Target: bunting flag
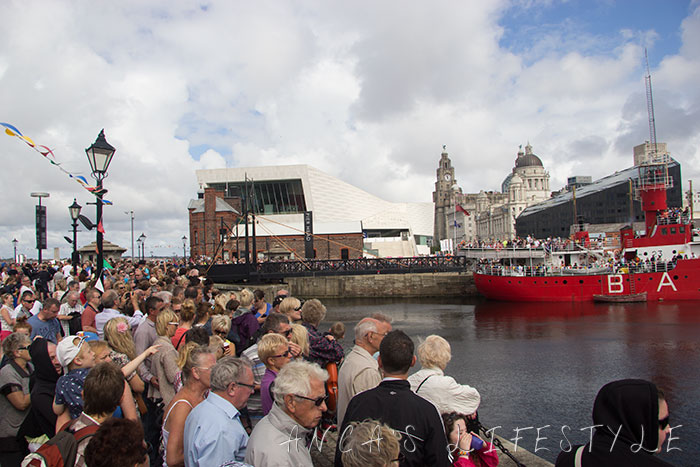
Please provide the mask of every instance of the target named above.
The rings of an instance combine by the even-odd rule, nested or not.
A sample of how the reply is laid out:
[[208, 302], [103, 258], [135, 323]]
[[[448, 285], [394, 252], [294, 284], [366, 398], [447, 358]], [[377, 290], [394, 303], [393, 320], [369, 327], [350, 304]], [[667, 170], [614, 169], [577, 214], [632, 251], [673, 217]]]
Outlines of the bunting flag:
[[461, 212], [467, 216], [468, 216], [471, 214], [466, 210], [461, 206], [462, 205], [456, 204], [455, 210], [457, 211], [455, 212]]
[[109, 270], [113, 269], [112, 265], [105, 259], [103, 257], [103, 269], [107, 269]]
[[463, 226], [456, 221], [453, 221], [453, 227], [460, 228]]
[[97, 231], [103, 234], [104, 235], [105, 233], [102, 222], [102, 219], [100, 219], [97, 226]]
[[[38, 145], [30, 138], [24, 135], [14, 126], [8, 123], [0, 122], [0, 125], [5, 129], [5, 133], [10, 136], [14, 136], [23, 141], [43, 156], [53, 165], [80, 184], [85, 189], [99, 198], [108, 192], [105, 188], [99, 189], [95, 186], [90, 185], [85, 177], [78, 175], [74, 175], [63, 168], [60, 163], [58, 163], [52, 150], [46, 146], [42, 145]], [[102, 199], [102, 203], [109, 205], [113, 204], [110, 200]]]

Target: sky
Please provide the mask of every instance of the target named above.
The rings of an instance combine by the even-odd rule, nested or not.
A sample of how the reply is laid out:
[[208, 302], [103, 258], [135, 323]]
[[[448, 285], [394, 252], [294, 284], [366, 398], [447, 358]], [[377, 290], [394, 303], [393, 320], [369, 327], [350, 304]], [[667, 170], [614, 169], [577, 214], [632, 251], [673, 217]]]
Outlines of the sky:
[[[116, 152], [104, 183], [113, 206], [106, 206], [103, 221], [107, 239], [130, 250], [130, 211], [134, 211], [134, 235], [146, 234], [146, 256], [182, 255], [182, 235], [188, 235], [187, 203], [197, 195], [196, 169], [297, 164], [308, 164], [384, 199], [397, 202], [430, 202], [443, 144], [447, 147], [458, 183], [465, 194], [498, 189], [512, 169], [519, 146], [530, 143], [550, 174], [550, 189], [559, 190], [571, 175], [589, 175], [596, 179], [633, 165], [632, 148], [650, 138], [645, 93], [645, 47], [648, 53], [653, 85], [657, 138], [681, 164], [685, 191], [689, 180], [700, 178], [700, 0], [624, 0], [358, 1], [311, 0], [307, 1], [73, 0], [3, 0], [0, 27], [0, 122], [10, 123], [36, 143], [51, 148], [62, 169], [92, 181], [85, 152], [102, 128]], [[48, 258], [58, 246], [62, 257], [68, 257], [72, 248], [62, 237], [72, 236], [68, 208], [75, 197], [86, 215], [94, 220], [91, 194], [19, 139], [0, 133], [0, 152], [5, 170], [0, 185], [0, 257], [12, 257], [12, 238], [18, 239], [18, 252], [36, 257], [32, 192], [47, 192]], [[94, 240], [94, 232], [79, 232], [79, 247]]]

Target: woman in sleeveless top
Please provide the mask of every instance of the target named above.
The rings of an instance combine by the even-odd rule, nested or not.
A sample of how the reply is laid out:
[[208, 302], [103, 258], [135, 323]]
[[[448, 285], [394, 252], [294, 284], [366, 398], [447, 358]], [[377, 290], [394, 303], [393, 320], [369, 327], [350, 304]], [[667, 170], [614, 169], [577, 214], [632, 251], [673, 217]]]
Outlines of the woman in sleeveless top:
[[184, 386], [173, 398], [164, 411], [165, 415], [163, 420], [162, 431], [164, 467], [184, 466], [184, 427], [187, 416], [196, 405], [203, 401], [210, 385], [211, 368], [216, 364], [216, 357], [208, 347], [199, 345], [191, 341], [182, 347], [179, 361], [185, 361], [182, 365], [182, 375], [184, 382]]

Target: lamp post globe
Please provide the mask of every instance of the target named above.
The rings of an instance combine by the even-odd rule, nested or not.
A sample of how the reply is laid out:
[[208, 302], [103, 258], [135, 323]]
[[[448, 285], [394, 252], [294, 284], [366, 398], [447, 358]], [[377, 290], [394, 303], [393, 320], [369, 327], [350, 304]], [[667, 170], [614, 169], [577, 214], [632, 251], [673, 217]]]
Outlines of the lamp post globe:
[[102, 211], [104, 190], [103, 189], [103, 179], [107, 176], [107, 172], [116, 149], [107, 142], [104, 133], [104, 129], [102, 129], [94, 143], [90, 147], [85, 150], [91, 169], [93, 178], [97, 181], [97, 189], [95, 193], [97, 198], [96, 204], [97, 212], [96, 224], [97, 228], [96, 239], [98, 254], [96, 268], [96, 279], [100, 280], [102, 273], [104, 261], [103, 242]]

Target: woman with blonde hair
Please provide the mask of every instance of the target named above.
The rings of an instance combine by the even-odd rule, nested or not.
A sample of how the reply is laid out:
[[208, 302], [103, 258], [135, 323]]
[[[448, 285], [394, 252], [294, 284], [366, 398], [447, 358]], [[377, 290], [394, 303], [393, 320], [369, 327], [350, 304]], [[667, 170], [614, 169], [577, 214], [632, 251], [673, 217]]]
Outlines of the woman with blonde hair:
[[287, 297], [282, 300], [279, 306], [279, 312], [284, 314], [288, 316], [291, 323], [301, 323], [301, 303], [299, 299], [294, 297]]
[[299, 324], [291, 324], [291, 330], [290, 341], [298, 345], [301, 349], [301, 354], [304, 358], [308, 357], [310, 348], [309, 346], [308, 331], [303, 325]]
[[154, 399], [162, 399], [164, 405], [168, 405], [175, 394], [174, 385], [175, 378], [179, 369], [177, 365], [178, 353], [171, 341], [179, 324], [177, 317], [173, 311], [169, 309], [163, 309], [157, 316], [155, 325], [158, 336], [156, 344], [160, 345], [160, 351], [152, 357], [151, 364], [151, 373], [158, 379], [158, 387], [149, 384], [148, 391], [148, 397]]
[[164, 466], [184, 466], [184, 427], [187, 416], [195, 406], [204, 400], [210, 386], [211, 369], [216, 364], [216, 359], [209, 348], [193, 342], [189, 342], [182, 347], [178, 361], [184, 381], [184, 385], [171, 401], [169, 405], [165, 407], [162, 429], [162, 437], [164, 449]]
[[480, 395], [478, 391], [470, 386], [457, 383], [454, 378], [444, 375], [444, 370], [451, 359], [451, 346], [443, 337], [436, 335], [430, 335], [419, 345], [417, 353], [422, 368], [408, 378], [412, 391], [436, 405], [440, 413], [456, 412], [461, 414], [470, 415], [476, 411], [480, 403]]
[[[126, 318], [118, 317], [109, 320], [104, 327], [104, 338], [107, 342], [112, 350], [110, 354], [111, 361], [121, 368], [123, 368], [136, 358], [135, 350], [135, 346], [128, 322]], [[143, 392], [145, 385], [135, 370], [130, 374], [125, 376], [132, 390], [136, 394]]]
[[227, 337], [231, 328], [231, 319], [226, 315], [213, 315], [211, 324], [213, 336], [217, 336], [221, 339], [225, 355], [231, 355], [235, 356], [235, 344], [227, 339]]
[[12, 307], [14, 299], [12, 293], [6, 293], [1, 296], [2, 305], [0, 309], [0, 324], [1, 328], [0, 337], [0, 341], [4, 340], [8, 336], [12, 333], [13, 326], [15, 325], [15, 319], [11, 317], [14, 311]]

